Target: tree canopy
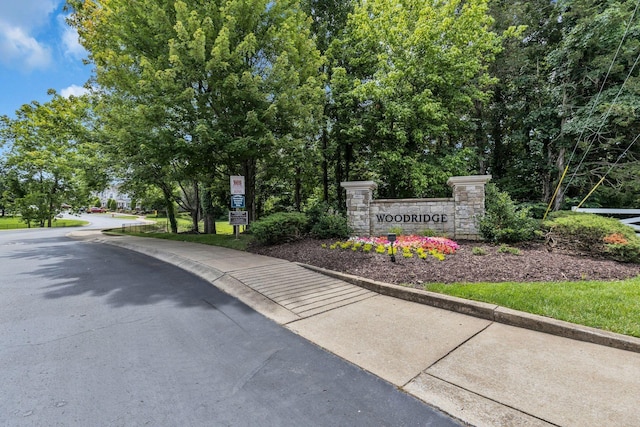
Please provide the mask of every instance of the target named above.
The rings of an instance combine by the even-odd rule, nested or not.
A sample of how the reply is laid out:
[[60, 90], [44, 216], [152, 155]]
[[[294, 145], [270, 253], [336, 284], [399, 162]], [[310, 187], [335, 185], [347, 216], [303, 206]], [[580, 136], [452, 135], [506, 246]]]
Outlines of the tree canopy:
[[[148, 193], [161, 198], [171, 219], [177, 206], [191, 213], [194, 227], [204, 218], [206, 232], [215, 232], [215, 220], [229, 204], [228, 175], [245, 175], [250, 219], [280, 210], [303, 210], [322, 202], [343, 210], [342, 181], [375, 179], [381, 197], [434, 197], [448, 194], [447, 179], [452, 175], [491, 173], [499, 186], [518, 201], [547, 204], [557, 192], [555, 209], [580, 200], [598, 182], [605, 181], [587, 202], [593, 205], [626, 206], [640, 203], [638, 178], [640, 85], [640, 15], [637, 2], [582, 0], [210, 0], [68, 0], [70, 20], [96, 69], [90, 98], [67, 100], [56, 95], [48, 105], [24, 105], [15, 121], [4, 119], [2, 139], [13, 144], [0, 185], [15, 202], [51, 213], [64, 197], [101, 185], [103, 176], [91, 176], [78, 157], [93, 151], [110, 166], [102, 168], [140, 200]], [[34, 186], [38, 172], [48, 186]]]
[[63, 98], [52, 91], [52, 98], [49, 102], [42, 104], [35, 102], [24, 106], [16, 112], [17, 117], [11, 120], [5, 117], [0, 134], [5, 142], [11, 143], [4, 162], [3, 195], [6, 204], [10, 204], [27, 222], [36, 221], [43, 227], [46, 223], [50, 228], [53, 217], [59, 212], [63, 203], [79, 205], [86, 199], [92, 184], [105, 183], [105, 177], [101, 170], [100, 163], [87, 136], [87, 131], [90, 121], [90, 112], [86, 98], [80, 97]]

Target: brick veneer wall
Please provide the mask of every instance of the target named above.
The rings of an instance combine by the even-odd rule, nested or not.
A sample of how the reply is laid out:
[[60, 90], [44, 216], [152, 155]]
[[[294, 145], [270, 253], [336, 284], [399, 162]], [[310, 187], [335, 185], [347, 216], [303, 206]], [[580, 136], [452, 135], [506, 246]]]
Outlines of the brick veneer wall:
[[347, 215], [349, 224], [355, 235], [385, 235], [392, 227], [400, 227], [405, 234], [420, 233], [428, 229], [458, 239], [476, 240], [480, 238], [476, 224], [476, 218], [484, 214], [485, 192], [485, 184], [491, 177], [487, 175], [453, 177], [448, 180], [448, 184], [453, 190], [453, 198], [431, 199], [395, 199], [373, 200], [373, 191], [378, 185], [372, 181], [342, 182], [341, 186], [345, 188], [347, 193]]

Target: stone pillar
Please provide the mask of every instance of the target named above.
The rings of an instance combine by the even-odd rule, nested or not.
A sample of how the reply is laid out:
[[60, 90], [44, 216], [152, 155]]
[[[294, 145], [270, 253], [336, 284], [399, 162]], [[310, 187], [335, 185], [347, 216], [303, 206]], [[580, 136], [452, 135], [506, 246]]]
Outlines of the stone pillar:
[[372, 181], [353, 181], [351, 182], [343, 182], [339, 185], [346, 189], [346, 194], [347, 216], [348, 222], [354, 234], [358, 235], [371, 236], [370, 204], [373, 199], [373, 191], [378, 185]]
[[456, 239], [478, 240], [481, 238], [477, 227], [477, 219], [484, 214], [485, 208], [485, 185], [491, 179], [491, 175], [477, 175], [471, 176], [452, 177], [448, 180], [447, 184], [452, 187], [455, 206], [455, 235]]

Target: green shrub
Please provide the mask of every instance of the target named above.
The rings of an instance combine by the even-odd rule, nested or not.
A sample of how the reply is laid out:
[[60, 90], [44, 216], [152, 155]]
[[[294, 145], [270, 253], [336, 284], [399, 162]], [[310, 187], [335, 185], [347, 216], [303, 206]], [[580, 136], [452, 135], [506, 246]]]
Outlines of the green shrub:
[[275, 213], [252, 223], [251, 226], [251, 231], [257, 243], [270, 245], [274, 244], [283, 243], [296, 240], [308, 233], [308, 219], [306, 215], [302, 213], [293, 212], [291, 213]]
[[633, 229], [616, 219], [593, 214], [564, 211], [552, 213], [544, 224], [549, 239], [558, 247], [582, 251], [592, 254], [624, 262], [640, 262], [640, 240]]
[[497, 252], [499, 253], [503, 253], [515, 255], [520, 255], [521, 251], [517, 248], [511, 247], [505, 244], [501, 244]]
[[404, 235], [403, 234], [403, 230], [401, 226], [393, 226], [389, 228], [388, 233], [392, 233], [397, 235], [398, 236]]
[[483, 256], [487, 254], [486, 250], [485, 250], [482, 248], [478, 247], [474, 247], [472, 250], [472, 254], [475, 255], [479, 256]]
[[312, 236], [320, 239], [333, 238], [346, 238], [350, 236], [351, 231], [348, 225], [346, 217], [338, 212], [329, 207], [329, 205], [324, 202], [313, 204], [306, 212]]
[[625, 262], [640, 263], [640, 242], [636, 241], [625, 244], [609, 244], [605, 245], [605, 252], [607, 257], [613, 259], [617, 261]]
[[319, 217], [318, 222], [312, 225], [311, 232], [312, 235], [317, 238], [345, 238], [349, 236], [351, 231], [348, 226], [347, 220], [344, 216], [337, 214], [327, 213]]
[[500, 192], [494, 184], [486, 185], [485, 214], [478, 222], [480, 233], [485, 240], [502, 243], [512, 243], [530, 240], [534, 238], [535, 232], [538, 228], [538, 222], [530, 216], [528, 207], [518, 207], [512, 200], [508, 193], [504, 192]]
[[605, 237], [614, 234], [619, 234], [623, 236], [628, 240], [632, 240], [636, 238], [634, 230], [616, 219], [593, 214], [565, 211], [556, 212], [549, 216], [549, 220], [545, 221], [544, 226], [551, 231], [567, 236], [579, 238], [590, 243], [601, 243]]
[[424, 230], [419, 234], [426, 237], [434, 237], [438, 235], [438, 233], [434, 230], [428, 228]]

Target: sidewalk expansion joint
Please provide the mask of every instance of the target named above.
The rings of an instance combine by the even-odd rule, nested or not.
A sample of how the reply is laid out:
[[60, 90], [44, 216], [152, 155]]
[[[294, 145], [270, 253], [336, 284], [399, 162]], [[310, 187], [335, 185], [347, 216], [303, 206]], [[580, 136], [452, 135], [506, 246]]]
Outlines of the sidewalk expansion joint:
[[[503, 407], [507, 408], [543, 422], [555, 427], [563, 427], [560, 425], [555, 423], [513, 406], [499, 401], [495, 399], [464, 387], [437, 376], [430, 373], [424, 372], [424, 374], [432, 378], [445, 383], [457, 389], [462, 390], [470, 394], [474, 395], [492, 402]], [[413, 379], [406, 384], [401, 387], [401, 389], [406, 391], [405, 387], [413, 381]]]
[[519, 311], [492, 304], [468, 300], [409, 287], [390, 284], [300, 263], [297, 264], [302, 267], [364, 288], [380, 294], [406, 300], [468, 315], [503, 324], [576, 340], [633, 352], [640, 353], [640, 338], [615, 333], [591, 327], [580, 325], [543, 316]]

